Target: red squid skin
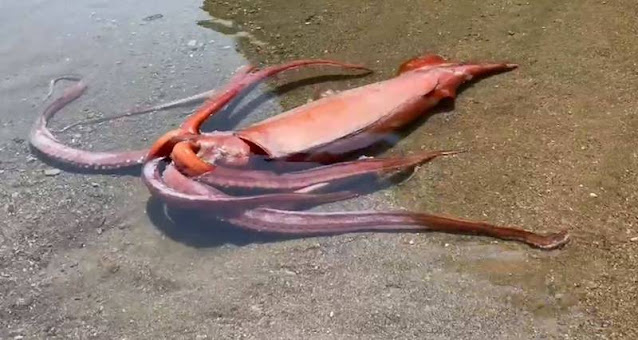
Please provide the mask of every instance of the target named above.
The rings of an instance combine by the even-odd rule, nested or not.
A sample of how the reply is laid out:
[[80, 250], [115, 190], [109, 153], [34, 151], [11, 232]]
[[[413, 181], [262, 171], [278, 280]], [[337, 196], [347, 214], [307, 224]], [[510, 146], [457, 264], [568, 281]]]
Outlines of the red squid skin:
[[[354, 197], [359, 192], [332, 188], [343, 182], [371, 175], [380, 178], [387, 174], [409, 170], [439, 157], [459, 153], [454, 150], [421, 152], [408, 157], [370, 158], [346, 161], [345, 156], [375, 144], [390, 134], [411, 123], [447, 98], [455, 99], [458, 86], [476, 78], [514, 69], [518, 65], [506, 63], [460, 63], [448, 61], [437, 55], [429, 54], [403, 62], [394, 78], [333, 94], [244, 128], [233, 131], [201, 132], [201, 128], [206, 119], [219, 111], [249, 87], [271, 76], [290, 69], [319, 64], [369, 71], [366, 67], [327, 60], [301, 60], [262, 69], [246, 67], [237, 72], [227, 85], [218, 91], [179, 127], [164, 134], [147, 150], [118, 153], [96, 153], [73, 149], [59, 143], [46, 128], [46, 122], [59, 110], [82, 93], [86, 86], [79, 82], [47, 108], [32, 130], [31, 144], [44, 154], [61, 162], [85, 168], [103, 169], [118, 168], [142, 164], [142, 179], [152, 194], [171, 206], [189, 209], [254, 231], [294, 234], [318, 234], [381, 230], [435, 231], [480, 235], [521, 242], [542, 249], [555, 249], [567, 244], [569, 237], [566, 231], [544, 235], [517, 228], [497, 226], [488, 223], [445, 216], [403, 211], [383, 212], [316, 213], [295, 210]], [[299, 162], [318, 162], [320, 166], [300, 171], [278, 171], [251, 169], [251, 161], [257, 157], [265, 158], [276, 164], [291, 164]], [[258, 190], [255, 194], [232, 196], [219, 189]], [[162, 162], [169, 163], [163, 173], [159, 170]]]

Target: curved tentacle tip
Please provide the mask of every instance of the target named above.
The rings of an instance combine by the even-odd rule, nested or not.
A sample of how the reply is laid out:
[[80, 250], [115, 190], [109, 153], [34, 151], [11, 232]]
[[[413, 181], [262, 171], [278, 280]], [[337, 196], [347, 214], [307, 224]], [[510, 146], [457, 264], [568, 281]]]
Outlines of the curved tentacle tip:
[[570, 240], [570, 236], [566, 230], [563, 231], [549, 234], [545, 236], [543, 242], [536, 245], [539, 248], [545, 250], [552, 250], [561, 248], [567, 244]]
[[519, 67], [519, 65], [517, 64], [511, 63], [509, 63], [505, 65], [506, 67], [507, 68], [511, 70], [511, 69], [515, 69]]

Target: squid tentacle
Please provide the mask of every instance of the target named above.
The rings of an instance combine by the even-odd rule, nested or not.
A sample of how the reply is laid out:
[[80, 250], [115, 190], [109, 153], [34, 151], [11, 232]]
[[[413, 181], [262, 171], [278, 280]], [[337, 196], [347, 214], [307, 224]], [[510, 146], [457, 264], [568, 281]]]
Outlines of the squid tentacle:
[[49, 88], [48, 92], [44, 98], [43, 101], [45, 101], [50, 98], [54, 91], [55, 85], [58, 82], [62, 80], [75, 81], [77, 82], [82, 80], [82, 78], [78, 76], [74, 75], [62, 75], [50, 80], [49, 84]]
[[164, 181], [160, 172], [160, 164], [163, 159], [157, 158], [144, 163], [142, 174], [142, 179], [153, 196], [159, 197], [172, 206], [189, 209], [199, 209], [214, 213], [219, 216], [238, 214], [237, 208], [246, 209], [258, 207], [292, 207], [309, 206], [343, 200], [356, 197], [357, 193], [345, 191], [326, 193], [304, 193], [300, 192], [286, 193], [277, 193], [235, 197], [216, 191], [209, 194], [203, 194], [194, 195], [186, 194], [168, 185]]
[[[220, 91], [217, 89], [213, 89], [187, 97], [175, 100], [165, 103], [152, 106], [148, 106], [140, 108], [135, 108], [121, 114], [104, 117], [83, 120], [67, 125], [60, 129], [54, 131], [59, 133], [64, 132], [74, 127], [82, 125], [96, 124], [100, 123], [143, 114], [160, 111], [208, 99]], [[250, 66], [241, 68], [237, 72], [229, 82], [236, 82], [238, 76], [243, 76], [255, 70], [255, 67]], [[55, 79], [51, 81], [50, 90], [46, 98], [50, 97], [53, 91], [52, 87], [54, 83], [62, 79], [71, 80], [81, 80], [77, 77], [66, 76]], [[337, 62], [333, 62], [329, 65], [342, 66], [349, 68], [366, 69], [353, 64], [340, 64]]]
[[[166, 103], [156, 105], [133, 109], [121, 114], [91, 119], [82, 120], [68, 125], [58, 130], [53, 130], [56, 132], [61, 133], [76, 126], [100, 123], [143, 114], [160, 111], [204, 100], [211, 97], [220, 91], [217, 89], [214, 89], [203, 92], [184, 98], [179, 99]], [[237, 77], [243, 76], [255, 69], [251, 66], [247, 66], [239, 69], [235, 75], [231, 78], [230, 82], [236, 81]]]
[[[567, 231], [545, 234], [540, 234], [517, 228], [497, 226], [483, 222], [431, 214], [400, 211], [388, 212], [367, 211], [326, 213], [322, 212], [300, 212], [261, 207], [244, 209], [239, 215], [215, 216], [235, 225], [252, 231], [296, 235], [340, 234], [345, 233], [369, 231], [430, 231], [471, 235], [480, 235], [505, 240], [517, 241], [533, 247], [548, 250], [560, 248], [570, 241]], [[176, 171], [171, 171], [170, 176], [165, 177], [166, 184], [161, 180], [149, 184], [156, 185], [170, 186], [172, 192], [179, 192], [182, 196], [194, 199], [211, 195], [220, 198], [227, 195], [211, 187], [195, 181]], [[168, 202], [172, 201], [164, 192], [159, 192], [159, 196]]]
[[369, 231], [433, 231], [458, 234], [487, 236], [503, 240], [518, 241], [539, 249], [549, 250], [561, 247], [570, 240], [567, 231], [545, 234], [540, 234], [517, 228], [502, 227], [487, 223], [424, 213], [360, 211], [356, 212], [322, 213], [288, 211], [275, 209], [251, 209], [243, 212], [241, 216], [231, 218], [233, 224], [255, 231], [288, 234], [303, 235], [345, 233]]
[[198, 133], [200, 128], [203, 123], [211, 114], [215, 113], [224, 106], [240, 92], [246, 88], [252, 86], [269, 77], [288, 70], [297, 69], [301, 67], [315, 65], [323, 65], [336, 66], [348, 69], [356, 69], [371, 72], [370, 69], [362, 65], [346, 63], [334, 60], [324, 59], [304, 59], [290, 62], [283, 64], [271, 66], [255, 71], [243, 77], [236, 79], [225, 86], [223, 91], [224, 95], [209, 101], [183, 122], [180, 128], [192, 133]]
[[463, 151], [427, 151], [414, 156], [385, 158], [371, 158], [327, 165], [300, 171], [279, 174], [274, 172], [261, 170], [248, 170], [229, 168], [217, 165], [214, 170], [192, 178], [195, 180], [212, 186], [251, 189], [273, 189], [277, 190], [288, 189], [297, 189], [325, 182], [331, 182], [348, 179], [350, 180], [371, 174], [379, 175], [395, 171], [405, 170], [430, 161], [439, 156], [453, 155]]
[[67, 105], [78, 98], [85, 92], [87, 86], [84, 82], [80, 81], [66, 89], [62, 96], [58, 98], [46, 107], [31, 129], [29, 141], [32, 146], [41, 153], [58, 162], [86, 169], [109, 170], [137, 166], [144, 161], [147, 150], [139, 150], [120, 152], [97, 152], [78, 149], [65, 145], [60, 142], [52, 135], [47, 126], [49, 120], [59, 111]]

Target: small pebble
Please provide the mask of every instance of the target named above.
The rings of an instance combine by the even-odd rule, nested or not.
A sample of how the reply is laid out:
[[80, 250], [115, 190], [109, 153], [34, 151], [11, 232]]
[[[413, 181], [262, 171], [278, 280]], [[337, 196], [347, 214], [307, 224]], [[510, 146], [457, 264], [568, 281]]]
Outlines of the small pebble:
[[633, 242], [638, 242], [638, 237], [634, 237], [629, 240]]
[[190, 40], [187, 44], [188, 47], [192, 49], [196, 49], [197, 47], [197, 40]]
[[44, 175], [47, 176], [56, 176], [60, 174], [61, 172], [61, 170], [57, 169], [45, 169], [44, 171]]
[[31, 304], [32, 300], [27, 298], [18, 298], [14, 304], [17, 307], [22, 308], [27, 307]]
[[590, 197], [595, 198], [599, 196], [597, 194], [592, 192], [592, 193], [589, 194]]

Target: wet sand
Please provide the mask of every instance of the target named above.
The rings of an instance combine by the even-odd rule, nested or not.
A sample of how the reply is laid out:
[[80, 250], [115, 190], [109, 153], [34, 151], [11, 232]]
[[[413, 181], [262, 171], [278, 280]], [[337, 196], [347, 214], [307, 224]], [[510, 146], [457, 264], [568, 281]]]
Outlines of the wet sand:
[[[638, 123], [635, 95], [638, 86], [636, 33], [638, 6], [633, 2], [570, 1], [559, 4], [550, 1], [524, 2], [498, 1], [489, 2], [465, 1], [454, 2], [410, 1], [375, 3], [367, 1], [313, 1], [290, 7], [286, 2], [242, 1], [230, 5], [222, 1], [209, 0], [207, 9], [219, 17], [234, 20], [255, 31], [258, 38], [271, 43], [265, 48], [244, 43], [246, 54], [257, 60], [277, 61], [297, 57], [332, 57], [374, 65], [377, 74], [362, 82], [389, 77], [400, 63], [412, 56], [428, 52], [439, 53], [453, 60], [512, 61], [522, 66], [514, 72], [483, 80], [461, 93], [453, 110], [434, 116], [413, 131], [395, 148], [395, 152], [423, 149], [468, 148], [470, 153], [422, 168], [410, 182], [393, 190], [400, 206], [488, 220], [511, 225], [523, 225], [538, 231], [569, 229], [574, 241], [565, 249], [550, 255], [525, 252], [522, 259], [471, 253], [449, 261], [450, 267], [505, 287], [515, 287], [532, 295], [512, 300], [541, 319], [558, 319], [567, 312], [582, 313], [587, 320], [576, 327], [591, 335], [595, 333], [616, 338], [635, 338], [638, 321], [633, 315], [638, 295], [635, 287], [638, 210], [635, 205], [638, 156], [635, 150]], [[288, 106], [298, 104], [302, 97], [284, 100]], [[452, 243], [467, 248], [467, 243]]]
[[[37, 0], [2, 6], [0, 25], [6, 37], [0, 43], [0, 97], [5, 109], [0, 115], [0, 192], [5, 216], [0, 223], [0, 338], [54, 338], [363, 339], [528, 339], [632, 339], [636, 337], [638, 219], [636, 204], [638, 156], [636, 148], [638, 122], [635, 95], [638, 89], [636, 4], [630, 1], [509, 2], [353, 1], [305, 1], [294, 6], [284, 1], [103, 2], [91, 0], [66, 8]], [[136, 105], [167, 101], [217, 87], [245, 62], [271, 64], [296, 58], [327, 57], [370, 65], [376, 72], [368, 77], [320, 83], [260, 97], [265, 87], [245, 100], [231, 120], [226, 112], [211, 122], [212, 128], [227, 129], [280, 112], [280, 103], [269, 97], [279, 93], [284, 109], [304, 102], [317, 90], [342, 89], [390, 77], [403, 60], [426, 51], [440, 53], [451, 59], [509, 61], [521, 64], [519, 70], [480, 81], [460, 93], [455, 105], [418, 124], [387, 155], [425, 149], [467, 148], [471, 152], [424, 165], [409, 181], [362, 198], [326, 207], [345, 210], [398, 208], [444, 213], [547, 232], [568, 228], [573, 241], [562, 250], [543, 252], [518, 244], [477, 237], [437, 234], [369, 233], [287, 240], [263, 237], [206, 221], [167, 220], [134, 173], [123, 176], [48, 172], [52, 167], [31, 156], [26, 140], [30, 126], [42, 108], [49, 80], [65, 73], [79, 74], [89, 80], [89, 92], [55, 119], [56, 128], [81, 118], [112, 114]], [[87, 149], [102, 150], [142, 147], [176, 124], [193, 106], [74, 130], [61, 135], [61, 140]], [[158, 13], [163, 17], [143, 20]]]

